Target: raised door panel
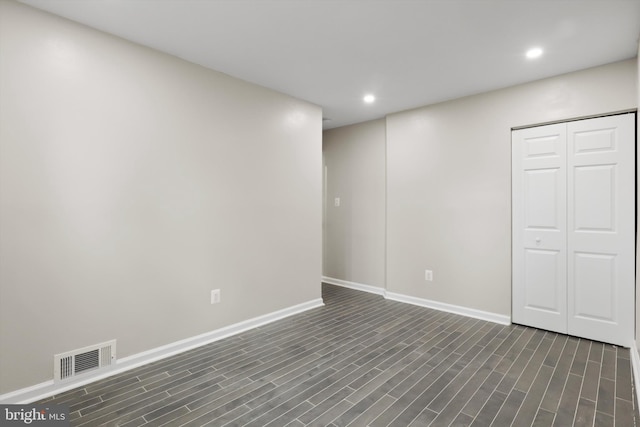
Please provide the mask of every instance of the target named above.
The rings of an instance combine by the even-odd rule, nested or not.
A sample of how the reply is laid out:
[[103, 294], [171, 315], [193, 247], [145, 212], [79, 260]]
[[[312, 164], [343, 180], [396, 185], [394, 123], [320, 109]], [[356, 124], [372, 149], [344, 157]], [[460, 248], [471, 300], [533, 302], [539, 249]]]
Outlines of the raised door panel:
[[591, 320], [599, 322], [617, 323], [618, 319], [616, 305], [617, 296], [616, 275], [616, 256], [608, 254], [574, 252], [575, 279], [573, 282], [575, 286], [572, 293], [573, 297], [573, 315], [578, 319]]
[[525, 309], [547, 312], [553, 315], [560, 315], [566, 311], [560, 303], [565, 301], [562, 297], [564, 283], [564, 279], [563, 275], [564, 271], [563, 265], [564, 261], [561, 257], [561, 251], [555, 250], [525, 249], [524, 296], [524, 303]]
[[617, 204], [616, 177], [616, 164], [605, 164], [590, 166], [576, 166], [573, 171], [573, 201], [575, 205], [572, 209], [574, 215], [573, 220], [574, 232], [616, 232], [616, 208]]

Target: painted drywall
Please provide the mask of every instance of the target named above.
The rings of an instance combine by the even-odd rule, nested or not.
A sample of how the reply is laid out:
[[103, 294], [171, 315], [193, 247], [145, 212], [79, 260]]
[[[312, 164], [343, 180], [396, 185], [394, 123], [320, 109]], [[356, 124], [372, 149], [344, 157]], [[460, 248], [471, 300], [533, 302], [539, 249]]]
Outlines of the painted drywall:
[[[620, 62], [461, 99], [390, 115], [387, 122], [387, 291], [480, 310], [501, 315], [511, 315], [511, 128], [637, 108], [637, 60], [631, 59]], [[425, 269], [433, 270], [433, 282], [425, 282]]]
[[[377, 120], [330, 130], [323, 132], [323, 153], [325, 168], [325, 182], [324, 253], [324, 276], [350, 282], [384, 288], [385, 276], [385, 119]], [[340, 198], [340, 206], [335, 206], [335, 198]]]
[[[320, 297], [322, 196], [321, 108], [230, 77], [7, 0], [0, 0], [0, 349], [0, 394], [53, 379], [53, 354], [117, 338], [118, 357], [124, 357]], [[210, 290], [221, 288], [222, 303], [210, 305]]]

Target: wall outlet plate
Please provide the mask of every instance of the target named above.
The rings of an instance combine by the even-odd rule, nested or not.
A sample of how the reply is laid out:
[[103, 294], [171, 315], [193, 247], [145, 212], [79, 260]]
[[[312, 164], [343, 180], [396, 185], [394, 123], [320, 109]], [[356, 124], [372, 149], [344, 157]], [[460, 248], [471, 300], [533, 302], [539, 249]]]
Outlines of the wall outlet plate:
[[431, 270], [425, 270], [425, 280], [428, 281], [433, 281], [433, 271]]
[[216, 289], [211, 291], [211, 304], [215, 304], [220, 302], [221, 298], [220, 289]]

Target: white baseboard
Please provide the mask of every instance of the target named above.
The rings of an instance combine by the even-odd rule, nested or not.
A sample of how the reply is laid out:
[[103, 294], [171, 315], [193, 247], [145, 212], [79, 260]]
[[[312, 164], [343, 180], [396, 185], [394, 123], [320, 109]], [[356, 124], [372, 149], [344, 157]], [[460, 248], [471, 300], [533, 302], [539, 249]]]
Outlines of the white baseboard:
[[385, 296], [386, 291], [384, 288], [353, 282], [333, 278], [325, 276], [323, 276], [322, 281], [326, 283], [366, 292]]
[[390, 292], [383, 288], [324, 276], [322, 277], [323, 282], [352, 289], [363, 291], [380, 295], [382, 295], [387, 299], [438, 310], [501, 324], [507, 325], [511, 324], [511, 317], [465, 307], [405, 295], [396, 293]]
[[386, 292], [385, 298], [396, 301], [420, 306], [465, 316], [479, 319], [495, 323], [507, 325], [511, 324], [511, 320], [510, 316], [501, 315], [465, 307], [414, 297], [390, 292]]
[[638, 387], [640, 387], [640, 356], [638, 348], [637, 343], [634, 341], [630, 350], [632, 370], [633, 380], [633, 386], [635, 390], [636, 398], [636, 409], [640, 407], [640, 391]]
[[76, 377], [72, 380], [57, 383], [52, 380], [8, 393], [0, 395], [0, 404], [26, 404], [58, 394], [137, 367], [181, 353], [266, 324], [324, 305], [322, 298], [313, 300], [267, 314], [199, 335], [182, 340], [130, 356], [118, 360], [114, 366], [101, 371], [96, 374], [89, 373]]

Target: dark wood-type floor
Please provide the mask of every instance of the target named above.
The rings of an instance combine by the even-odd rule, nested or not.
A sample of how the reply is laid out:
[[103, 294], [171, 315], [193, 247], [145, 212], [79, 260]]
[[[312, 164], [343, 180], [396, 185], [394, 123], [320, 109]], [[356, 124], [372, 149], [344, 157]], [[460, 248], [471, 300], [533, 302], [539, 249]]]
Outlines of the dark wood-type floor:
[[629, 350], [516, 325], [505, 326], [383, 299], [379, 296], [323, 284], [325, 306], [297, 315], [48, 399], [49, 403], [63, 403], [70, 406], [72, 425], [92, 426], [115, 425], [138, 426], [346, 426], [531, 426], [634, 426], [636, 421]]

